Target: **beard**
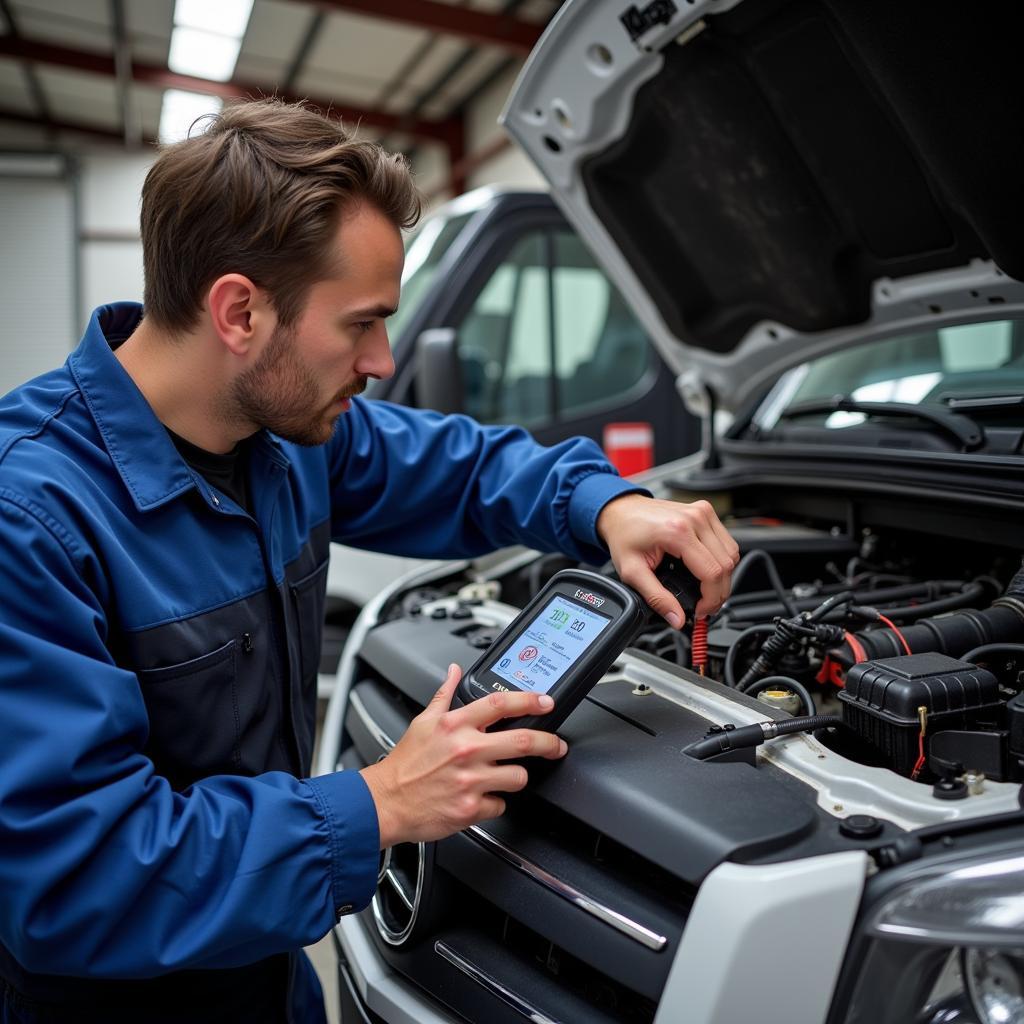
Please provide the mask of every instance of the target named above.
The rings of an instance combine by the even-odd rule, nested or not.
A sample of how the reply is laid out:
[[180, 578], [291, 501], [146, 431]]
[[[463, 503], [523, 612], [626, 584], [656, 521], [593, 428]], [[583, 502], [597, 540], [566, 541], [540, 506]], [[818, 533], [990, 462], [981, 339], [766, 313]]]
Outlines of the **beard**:
[[300, 446], [318, 446], [327, 442], [332, 435], [339, 413], [332, 414], [329, 409], [340, 400], [350, 398], [363, 392], [369, 379], [363, 375], [324, 404], [321, 389], [314, 374], [298, 357], [294, 330], [279, 327], [256, 363], [233, 380], [224, 402], [225, 418], [233, 422], [248, 422]]

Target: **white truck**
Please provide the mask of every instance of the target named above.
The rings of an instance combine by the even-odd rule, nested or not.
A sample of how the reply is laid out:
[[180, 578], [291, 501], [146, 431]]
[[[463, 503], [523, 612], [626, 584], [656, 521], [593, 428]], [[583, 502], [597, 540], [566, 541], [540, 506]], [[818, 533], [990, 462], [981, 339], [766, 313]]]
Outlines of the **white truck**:
[[[434, 844], [403, 845], [385, 852], [373, 907], [338, 924], [343, 1020], [395, 1024], [544, 1024], [1020, 1024], [1024, 1019], [1024, 657], [1024, 251], [1018, 5], [828, 0], [568, 0], [531, 56], [503, 115], [507, 127], [547, 176], [554, 199], [639, 317], [687, 402], [707, 423], [702, 453], [652, 472], [650, 486], [665, 497], [711, 499], [745, 553], [730, 601], [701, 640], [653, 628], [628, 650], [560, 728], [570, 747], [563, 762], [531, 768], [531, 784], [502, 817]], [[466, 667], [566, 559], [509, 550], [471, 563], [437, 563], [393, 584], [367, 605], [349, 637], [326, 725], [319, 768], [359, 767], [385, 755], [454, 660]], [[813, 728], [778, 706], [771, 692], [807, 700], [834, 718]], [[723, 753], [707, 759], [686, 752], [706, 737]], [[732, 746], [758, 723], [765, 743]], [[724, 434], [712, 429], [718, 411], [733, 416]]]

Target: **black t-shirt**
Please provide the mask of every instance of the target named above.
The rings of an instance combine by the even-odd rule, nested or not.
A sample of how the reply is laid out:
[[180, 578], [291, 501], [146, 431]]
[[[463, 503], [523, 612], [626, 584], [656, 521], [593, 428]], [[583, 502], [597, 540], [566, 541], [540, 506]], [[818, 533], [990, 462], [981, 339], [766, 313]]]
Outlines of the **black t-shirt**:
[[189, 466], [195, 470], [210, 484], [251, 514], [251, 507], [247, 467], [248, 441], [239, 442], [231, 451], [222, 454], [210, 452], [193, 444], [167, 428], [170, 436], [180, 454]]

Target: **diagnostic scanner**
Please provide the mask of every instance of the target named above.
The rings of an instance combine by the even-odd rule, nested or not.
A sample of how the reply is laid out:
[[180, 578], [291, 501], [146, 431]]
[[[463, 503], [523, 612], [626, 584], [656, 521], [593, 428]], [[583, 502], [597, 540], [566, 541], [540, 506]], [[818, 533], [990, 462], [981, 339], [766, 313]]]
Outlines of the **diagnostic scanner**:
[[[500, 720], [491, 730], [527, 727], [554, 732], [646, 626], [657, 618], [638, 594], [626, 584], [585, 570], [570, 569], [557, 572], [464, 675], [455, 694], [458, 702], [464, 705], [495, 692], [531, 692], [549, 694], [556, 704], [547, 715]], [[677, 558], [664, 558], [656, 573], [660, 582], [678, 599], [685, 613], [687, 626], [692, 624], [701, 585]]]

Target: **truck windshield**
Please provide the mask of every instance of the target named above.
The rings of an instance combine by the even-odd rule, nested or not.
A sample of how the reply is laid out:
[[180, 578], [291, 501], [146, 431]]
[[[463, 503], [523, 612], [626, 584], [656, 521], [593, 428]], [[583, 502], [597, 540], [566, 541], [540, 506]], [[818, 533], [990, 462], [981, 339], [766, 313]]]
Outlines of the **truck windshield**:
[[417, 308], [420, 300], [434, 281], [440, 263], [451, 246], [475, 211], [447, 216], [442, 212], [426, 219], [405, 240], [406, 259], [401, 286], [401, 295], [398, 311], [388, 320], [388, 332], [393, 342], [397, 339]]
[[[1024, 394], [1024, 319], [1005, 319], [928, 329], [874, 341], [811, 360], [785, 373], [767, 397], [753, 420], [762, 431], [774, 428], [791, 407], [841, 396], [857, 402], [909, 404], [949, 408], [950, 401], [991, 398]], [[844, 428], [865, 422], [864, 413], [852, 411], [822, 412], [826, 428]]]

